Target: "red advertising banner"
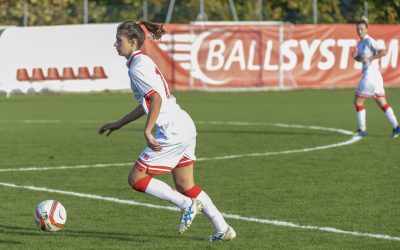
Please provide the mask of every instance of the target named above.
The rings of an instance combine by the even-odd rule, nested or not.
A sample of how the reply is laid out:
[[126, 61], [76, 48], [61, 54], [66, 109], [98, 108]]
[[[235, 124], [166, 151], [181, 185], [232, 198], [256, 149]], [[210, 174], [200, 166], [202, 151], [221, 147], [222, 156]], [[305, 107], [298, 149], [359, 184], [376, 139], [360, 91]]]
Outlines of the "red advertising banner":
[[[177, 89], [214, 89], [237, 88], [308, 88], [312, 87], [325, 88], [355, 87], [360, 79], [361, 75], [361, 63], [355, 62], [351, 56], [351, 52], [356, 49], [358, 38], [355, 25], [293, 25], [281, 23], [247, 22], [243, 23], [208, 23], [185, 25], [166, 25], [167, 35], [159, 42], [152, 42], [145, 45], [144, 52], [154, 59], [163, 72], [170, 85]], [[400, 86], [399, 55], [400, 26], [392, 25], [369, 25], [369, 35], [386, 47], [387, 55], [379, 60], [379, 64], [386, 86]]]

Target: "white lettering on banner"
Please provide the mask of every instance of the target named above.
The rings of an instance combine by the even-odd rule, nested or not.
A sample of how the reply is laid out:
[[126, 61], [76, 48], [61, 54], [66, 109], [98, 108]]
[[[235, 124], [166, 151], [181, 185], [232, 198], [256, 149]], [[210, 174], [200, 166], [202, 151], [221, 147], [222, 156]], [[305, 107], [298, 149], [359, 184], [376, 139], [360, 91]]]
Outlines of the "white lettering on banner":
[[395, 39], [394, 39], [390, 41], [389, 46], [387, 50], [387, 55], [381, 58], [381, 67], [384, 68], [388, 68], [389, 61], [391, 62], [391, 66], [392, 68], [396, 68], [398, 59], [399, 49], [398, 44], [399, 46], [399, 40]]
[[[222, 67], [224, 63], [224, 59], [223, 54], [225, 50], [225, 43], [221, 40], [211, 40], [210, 43], [210, 47], [208, 57], [207, 55], [206, 68], [207, 70], [212, 71], [220, 70]], [[218, 62], [214, 65], [212, 64], [214, 59]], [[217, 51], [216, 48], [219, 47]]]
[[340, 63], [339, 65], [340, 69], [346, 69], [348, 64], [349, 55], [351, 55], [350, 50], [351, 47], [355, 47], [357, 44], [357, 42], [353, 39], [338, 39], [337, 45], [340, 47], [342, 47], [342, 51], [340, 59]]
[[327, 70], [333, 67], [333, 66], [335, 62], [335, 57], [333, 53], [329, 50], [329, 47], [331, 47], [335, 45], [336, 43], [334, 39], [328, 39], [323, 41], [320, 47], [320, 52], [322, 56], [326, 58], [326, 61], [324, 62], [319, 62], [317, 65], [319, 69], [323, 70]]
[[[199, 66], [198, 56], [201, 46], [204, 40], [213, 33], [220, 32], [224, 32], [221, 30], [212, 30], [210, 31], [201, 33], [194, 41], [192, 45], [191, 57], [191, 61], [193, 76], [197, 78], [206, 83], [214, 85], [220, 85], [224, 84], [230, 80], [231, 78], [229, 77], [225, 79], [221, 80], [216, 80], [209, 77], [202, 71], [200, 65]], [[209, 57], [209, 53], [207, 56], [207, 61]]]
[[255, 65], [254, 62], [255, 54], [255, 50], [257, 43], [256, 41], [252, 40], [250, 44], [249, 58], [248, 63], [248, 70], [260, 70], [260, 65]]
[[235, 41], [235, 42], [231, 52], [225, 65], [224, 68], [225, 71], [230, 70], [232, 63], [237, 62], [239, 63], [240, 67], [241, 70], [245, 70], [245, 60], [244, 53], [243, 42], [240, 40]]
[[272, 65], [270, 64], [270, 60], [272, 57], [272, 55], [273, 41], [269, 40], [267, 42], [265, 55], [264, 60], [264, 67], [263, 65], [264, 70], [270, 70], [272, 71], [277, 70], [279, 69], [278, 65]]
[[297, 56], [290, 48], [299, 46], [298, 45], [298, 41], [296, 40], [291, 39], [284, 42], [281, 47], [281, 51], [282, 55], [289, 59], [289, 61], [288, 63], [282, 62], [282, 69], [288, 71], [294, 69], [297, 63]]
[[[215, 85], [222, 85], [231, 79], [215, 79], [209, 76], [207, 72], [214, 72], [220, 70], [229, 71], [236, 66], [243, 71], [278, 71], [280, 67], [277, 61], [279, 53], [279, 44], [274, 40], [266, 40], [261, 56], [259, 53], [260, 45], [258, 40], [224, 39], [210, 39], [209, 36], [218, 32], [225, 32], [222, 30], [215, 30], [207, 32], [203, 32], [194, 40], [191, 53], [191, 58], [193, 77], [197, 78], [207, 83]], [[285, 71], [293, 70], [297, 67], [301, 67], [305, 70], [311, 70], [313, 59], [316, 67], [320, 70], [330, 70], [336, 65], [342, 70], [348, 69], [350, 62], [354, 69], [362, 69], [362, 64], [351, 59], [351, 52], [356, 49], [357, 40], [353, 39], [327, 39], [323, 40], [319, 39], [309, 40], [304, 39], [298, 40], [294, 39], [290, 39], [283, 42], [281, 45], [280, 51], [283, 58], [281, 69]], [[392, 67], [393, 68], [397, 67], [399, 50], [399, 39], [391, 39], [388, 44], [387, 55], [380, 60], [382, 68]], [[205, 59], [205, 68], [201, 67], [198, 60], [199, 53], [207, 52]], [[384, 47], [384, 40], [377, 40], [380, 46]], [[209, 38], [207, 48], [204, 47], [204, 42]], [[230, 47], [230, 51], [227, 51], [227, 42], [231, 43]], [[302, 62], [299, 66], [299, 58], [301, 58]], [[223, 36], [227, 37], [226, 32]], [[270, 61], [274, 60], [275, 64]], [[273, 48], [275, 44], [277, 48]]]
[[300, 46], [304, 54], [303, 67], [303, 69], [308, 70], [310, 70], [311, 66], [311, 60], [321, 41], [320, 39], [313, 40], [310, 46], [308, 46], [308, 44], [307, 40], [302, 40], [304, 39], [300, 40]]

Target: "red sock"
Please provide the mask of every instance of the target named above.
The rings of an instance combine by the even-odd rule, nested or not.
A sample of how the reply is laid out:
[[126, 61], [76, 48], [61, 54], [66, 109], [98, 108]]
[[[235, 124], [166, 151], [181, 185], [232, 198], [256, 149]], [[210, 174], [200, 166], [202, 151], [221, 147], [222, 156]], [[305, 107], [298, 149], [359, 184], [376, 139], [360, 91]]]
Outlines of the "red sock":
[[381, 109], [384, 111], [382, 112], [386, 112], [387, 109], [391, 107], [390, 106], [387, 102], [384, 106], [383, 105]]
[[132, 186], [132, 188], [139, 192], [141, 192], [145, 193], [146, 190], [152, 177], [150, 176], [146, 176], [148, 177], [145, 177], [135, 182]]
[[184, 195], [191, 198], [197, 198], [197, 197], [202, 191], [202, 189], [196, 184], [191, 188], [189, 189], [184, 192], [183, 191], [183, 195]]
[[365, 109], [365, 106], [363, 105], [356, 105], [356, 110], [357, 112], [361, 111]]

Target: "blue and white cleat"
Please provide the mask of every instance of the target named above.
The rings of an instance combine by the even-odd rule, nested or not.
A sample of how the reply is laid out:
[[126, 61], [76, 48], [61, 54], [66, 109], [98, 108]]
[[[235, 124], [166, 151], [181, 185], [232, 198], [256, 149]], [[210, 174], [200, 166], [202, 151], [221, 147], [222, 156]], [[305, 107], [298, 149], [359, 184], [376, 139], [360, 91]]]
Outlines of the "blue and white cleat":
[[396, 138], [400, 136], [400, 127], [395, 128], [397, 129], [393, 129], [392, 138]]
[[192, 203], [190, 207], [186, 208], [181, 210], [182, 214], [180, 221], [180, 223], [177, 229], [178, 234], [182, 234], [191, 226], [192, 222], [196, 216], [196, 215], [200, 213], [202, 209], [202, 205], [201, 202], [195, 199], [192, 199]]
[[360, 129], [359, 129], [352, 135], [355, 137], [364, 137], [368, 135], [368, 134], [367, 132]]
[[232, 240], [236, 237], [236, 233], [233, 228], [229, 226], [226, 232], [222, 233], [218, 233], [216, 232], [207, 239], [209, 241], [214, 242], [227, 241]]

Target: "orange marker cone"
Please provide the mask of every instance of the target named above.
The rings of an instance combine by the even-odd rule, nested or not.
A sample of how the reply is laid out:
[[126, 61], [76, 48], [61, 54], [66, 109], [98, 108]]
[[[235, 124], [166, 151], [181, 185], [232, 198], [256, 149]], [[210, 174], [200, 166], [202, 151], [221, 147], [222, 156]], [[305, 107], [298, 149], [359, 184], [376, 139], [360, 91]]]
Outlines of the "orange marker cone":
[[32, 72], [32, 75], [31, 80], [34, 81], [41, 81], [45, 80], [44, 74], [42, 69], [40, 68], [34, 68]]
[[63, 74], [62, 79], [65, 80], [71, 80], [76, 79], [73, 69], [70, 67], [66, 67], [64, 68], [63, 69]]
[[60, 75], [57, 68], [48, 68], [47, 74], [47, 78], [45, 79], [50, 80], [58, 80], [62, 79], [60, 77]]
[[17, 73], [16, 77], [18, 81], [28, 81], [30, 80], [27, 69], [23, 68], [19, 68], [18, 70], [17, 68]]
[[104, 68], [101, 66], [95, 66], [93, 70], [93, 74], [92, 78], [95, 79], [107, 79], [108, 77], [105, 73]]

